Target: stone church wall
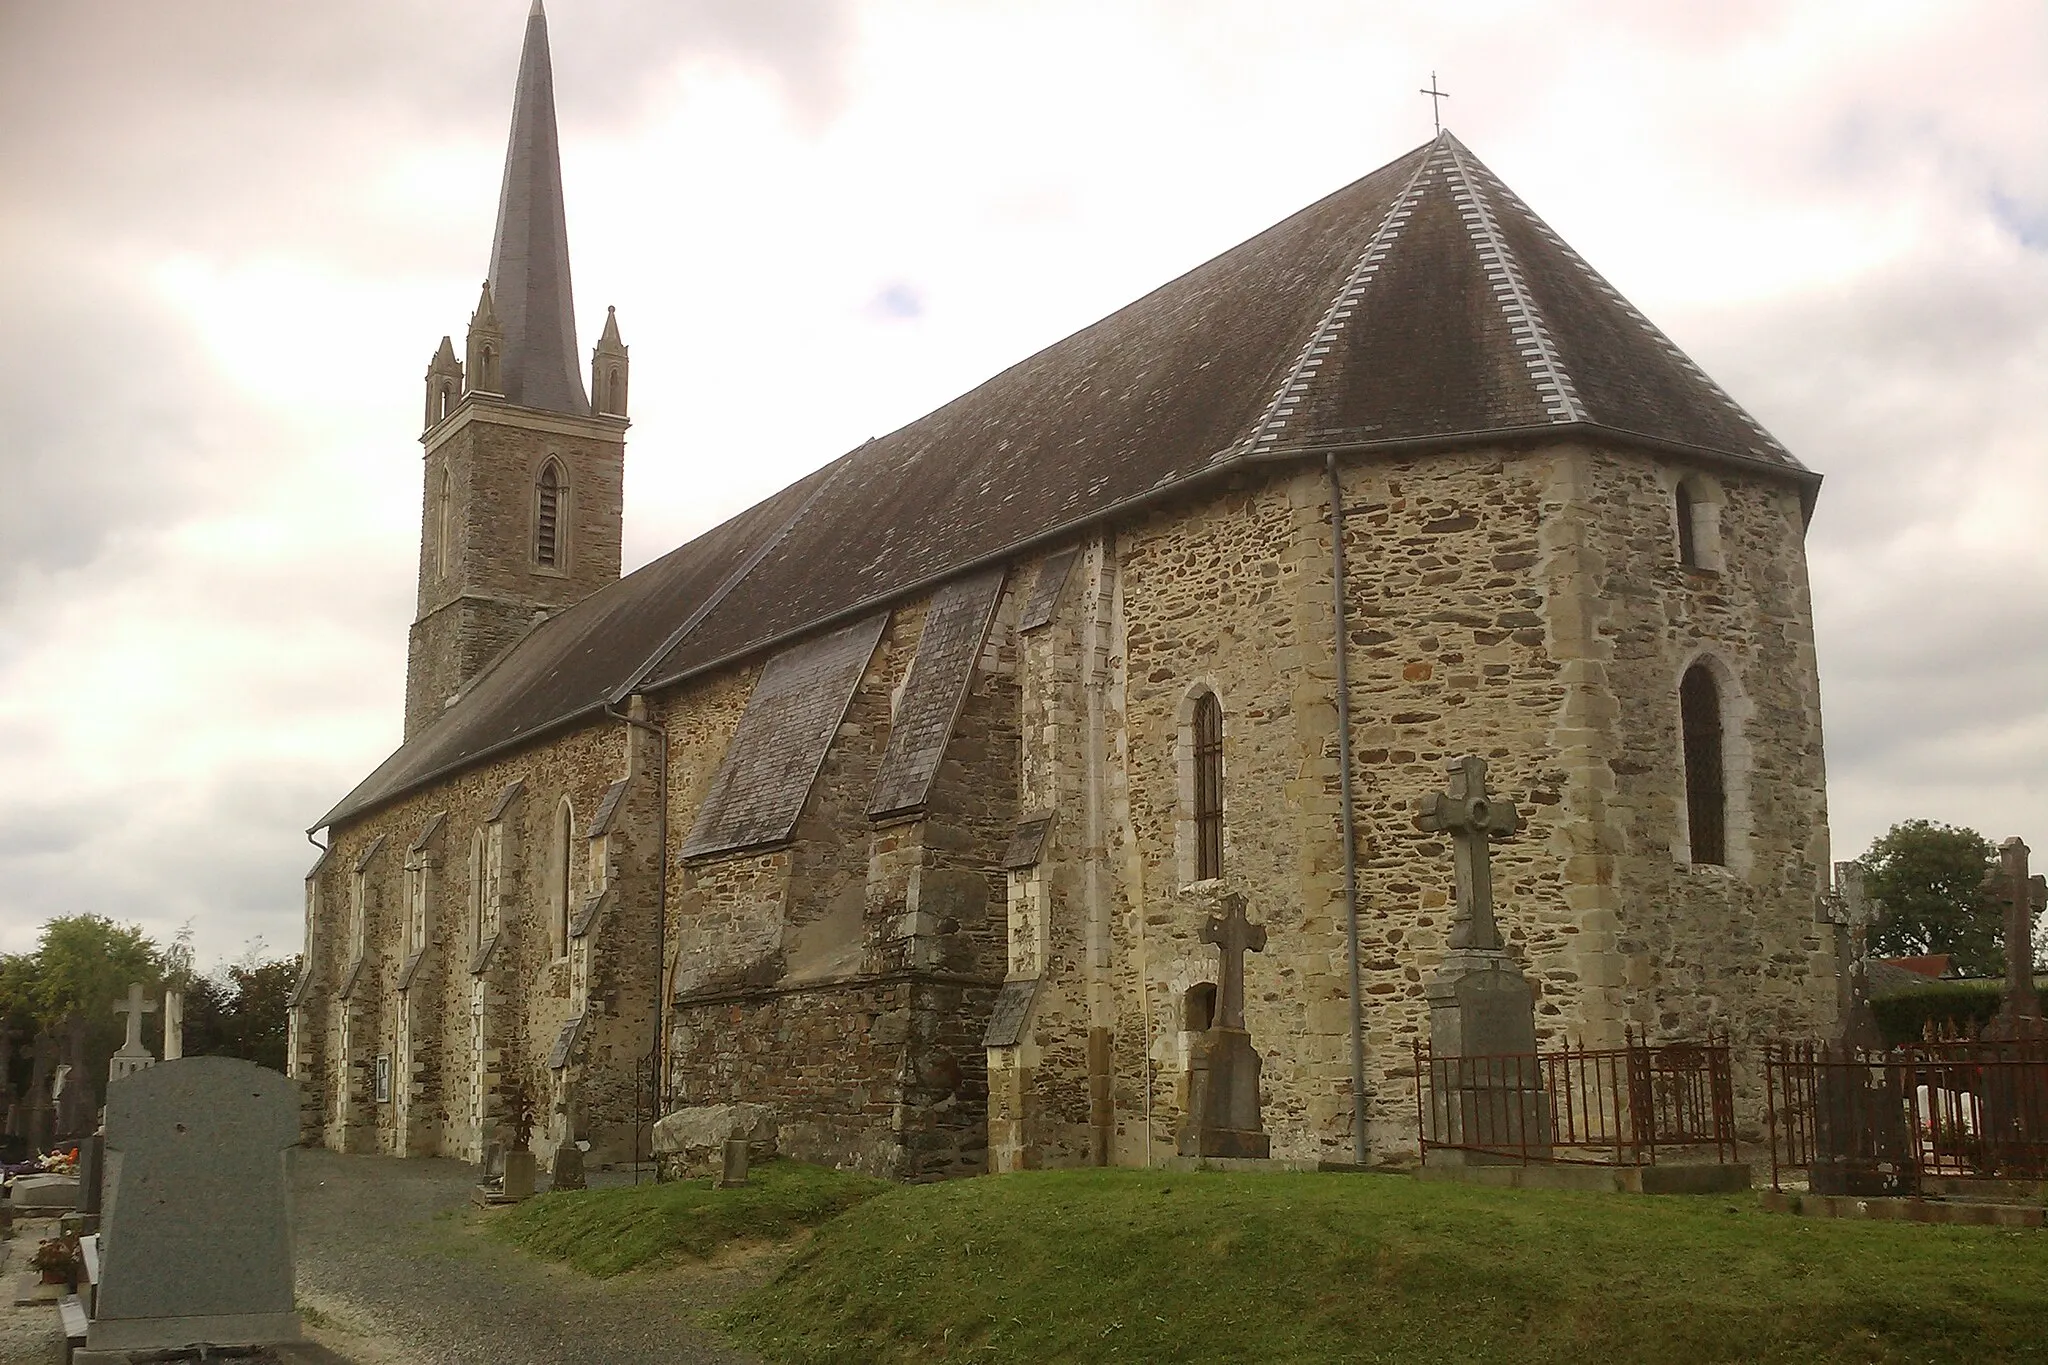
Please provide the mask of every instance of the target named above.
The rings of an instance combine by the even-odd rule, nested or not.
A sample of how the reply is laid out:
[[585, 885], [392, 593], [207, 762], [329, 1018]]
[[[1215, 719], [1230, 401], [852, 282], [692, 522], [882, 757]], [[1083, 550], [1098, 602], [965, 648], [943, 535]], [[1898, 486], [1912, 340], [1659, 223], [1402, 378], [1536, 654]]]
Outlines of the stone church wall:
[[[1448, 846], [1412, 828], [1416, 800], [1442, 786], [1444, 759], [1471, 750], [1490, 759], [1495, 790], [1517, 802], [1528, 826], [1494, 856], [1503, 927], [1538, 984], [1541, 1038], [1616, 1043], [1628, 1027], [1664, 1040], [1739, 1026], [1746, 1037], [1813, 1031], [1830, 1005], [1832, 965], [1813, 923], [1818, 869], [1826, 863], [1818, 723], [1796, 494], [1724, 474], [1727, 570], [1713, 581], [1677, 567], [1668, 482], [1647, 458], [1560, 448], [1399, 458], [1345, 471], [1365, 1022], [1373, 1151], [1413, 1149], [1412, 1044], [1427, 1026], [1421, 987], [1445, 949], [1452, 889]], [[1134, 1163], [1168, 1151], [1184, 1100], [1186, 992], [1215, 975], [1198, 927], [1222, 889], [1242, 889], [1273, 937], [1247, 964], [1247, 1022], [1265, 1057], [1265, 1117], [1279, 1155], [1344, 1157], [1350, 1149], [1349, 1026], [1330, 637], [1328, 507], [1322, 471], [1310, 469], [1160, 512], [1118, 533], [1102, 742], [1123, 769], [1102, 774], [1107, 864], [1115, 874], [1110, 952], [1095, 951], [1059, 846], [1085, 802], [1064, 797], [1052, 857], [1038, 869], [1055, 923], [1032, 1031], [1029, 1096], [1004, 1097], [1023, 1077], [997, 1077], [998, 1108], [1034, 1125], [1032, 1163], [1072, 1160], [1081, 1128], [1103, 1124], [1102, 1031], [1114, 1047], [1114, 1159]], [[1685, 661], [1702, 646], [1757, 660], [1750, 734], [1785, 756], [1783, 769], [1746, 774], [1754, 828], [1744, 869], [1675, 865], [1673, 789], [1682, 790], [1675, 697]], [[1190, 695], [1205, 686], [1221, 697], [1225, 716], [1225, 875], [1219, 887], [1191, 884], [1184, 767]], [[1066, 636], [1026, 645], [1025, 707], [1057, 710], [1062, 683], [1049, 670]], [[1035, 746], [1028, 722], [1024, 782], [1062, 767], [1056, 745]], [[999, 1113], [997, 1146], [1021, 1142]]]
[[[786, 845], [688, 861], [677, 856], [745, 708], [759, 665], [736, 667], [653, 699], [668, 751], [630, 759], [617, 721], [565, 732], [334, 831], [295, 1058], [306, 1074], [354, 1079], [321, 1113], [329, 1144], [476, 1157], [502, 1126], [513, 1081], [549, 1104], [540, 1133], [571, 1103], [615, 1159], [652, 1065], [656, 918], [665, 918], [669, 989], [663, 1108], [740, 1099], [778, 1107], [793, 1154], [909, 1178], [1169, 1156], [1185, 1109], [1196, 989], [1217, 978], [1200, 926], [1228, 891], [1242, 891], [1270, 940], [1246, 961], [1248, 1029], [1264, 1058], [1264, 1118], [1278, 1156], [1349, 1158], [1352, 1120], [1327, 483], [1320, 467], [1277, 466], [1157, 508], [1083, 543], [1044, 624], [1019, 625], [1040, 561], [1015, 568], [923, 812], [873, 825], [865, 813], [927, 604], [897, 605]], [[1476, 751], [1527, 824], [1493, 856], [1500, 922], [1538, 988], [1539, 1038], [1613, 1046], [1631, 1029], [1659, 1041], [1729, 1031], [1744, 1059], [1764, 1037], [1818, 1032], [1833, 1007], [1833, 964], [1814, 912], [1827, 852], [1817, 690], [1797, 493], [1773, 479], [1635, 454], [1557, 445], [1391, 457], [1343, 469], [1370, 1147], [1383, 1157], [1414, 1149], [1413, 1045], [1427, 1030], [1422, 987], [1445, 952], [1453, 897], [1450, 848], [1412, 825], [1417, 801], [1443, 786], [1445, 759]], [[1677, 680], [1703, 655], [1723, 682], [1729, 740], [1730, 865], [1694, 866], [1687, 859]], [[444, 809], [430, 852], [431, 964], [417, 978], [411, 1123], [371, 1099], [369, 1065], [399, 1037], [407, 849]], [[1195, 880], [1191, 731], [1195, 698], [1208, 690], [1224, 711], [1224, 875]], [[471, 843], [513, 780], [502, 936], [481, 974], [472, 972]], [[560, 953], [545, 918], [554, 811], [566, 793], [576, 810], [577, 892], [609, 886], [587, 943]], [[353, 866], [381, 835], [369, 868], [370, 942], [353, 1012], [341, 1008]], [[1672, 490], [1682, 473], [1712, 506], [1713, 569], [1678, 564]], [[1018, 1045], [983, 1049], [980, 1037], [1002, 977], [1038, 982]], [[1005, 870], [1002, 854], [1020, 818], [1051, 814], [1035, 863]], [[588, 846], [581, 837], [605, 790], [631, 769], [616, 828]], [[576, 1063], [551, 1076], [549, 1051], [587, 1005]], [[668, 763], [666, 810], [655, 801], [656, 757]]]
[[[929, 818], [914, 815], [871, 828], [866, 811], [888, 737], [893, 706], [915, 655], [926, 604], [917, 601], [895, 610], [832, 740], [787, 845], [690, 861], [677, 868], [678, 895], [671, 939], [677, 965], [668, 1057], [668, 1108], [736, 1101], [769, 1104], [782, 1115], [783, 1148], [793, 1155], [916, 1180], [984, 1169], [986, 1093], [979, 1038], [1000, 969], [1002, 935], [988, 911], [997, 857], [1014, 821], [1015, 700], [1000, 668], [978, 675], [934, 781]], [[690, 828], [748, 694], [734, 679], [691, 684], [663, 704], [675, 742], [670, 817], [674, 830]]]
[[[562, 1081], [545, 1064], [558, 1035], [580, 1004], [571, 989], [571, 955], [557, 951], [548, 886], [557, 804], [567, 794], [576, 815], [571, 841], [572, 895], [577, 900], [592, 887], [585, 830], [610, 785], [626, 772], [622, 726], [609, 721], [562, 734], [547, 742], [460, 774], [333, 831], [333, 852], [321, 871], [322, 926], [315, 936], [316, 985], [328, 998], [323, 1055], [338, 1058], [347, 1033], [357, 1120], [343, 1129], [330, 1103], [323, 1140], [348, 1149], [479, 1159], [509, 1118], [505, 1100], [516, 1083], [537, 1109], [535, 1146], [544, 1146]], [[602, 940], [588, 980], [594, 1030], [575, 1069], [586, 1124], [606, 1156], [628, 1159], [634, 1088], [653, 1036], [654, 806], [646, 795], [618, 833], [616, 904], [593, 929]], [[434, 814], [445, 810], [446, 820], [430, 844], [427, 957], [413, 981], [412, 1076], [398, 1076], [399, 977], [406, 959], [405, 853]], [[503, 814], [510, 849], [501, 896], [501, 933], [482, 971], [472, 971], [479, 944], [473, 884], [474, 838], [514, 781], [523, 785]], [[366, 870], [371, 892], [366, 957], [347, 1031], [334, 992], [347, 972], [351, 874], [357, 858], [381, 836], [384, 842]], [[390, 1057], [392, 1101], [375, 1102], [372, 1069], [378, 1056]], [[397, 1087], [413, 1086], [408, 1123], [400, 1129]]]

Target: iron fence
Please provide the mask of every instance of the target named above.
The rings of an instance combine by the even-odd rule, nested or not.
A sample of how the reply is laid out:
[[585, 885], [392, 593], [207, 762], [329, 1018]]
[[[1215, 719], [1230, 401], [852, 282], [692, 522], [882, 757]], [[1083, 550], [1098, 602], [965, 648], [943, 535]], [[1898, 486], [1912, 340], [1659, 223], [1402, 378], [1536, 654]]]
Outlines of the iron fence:
[[1717, 1163], [1737, 1159], [1730, 1050], [1727, 1040], [1652, 1045], [1630, 1033], [1623, 1048], [1596, 1049], [1566, 1044], [1556, 1050], [1494, 1056], [1437, 1056], [1419, 1039], [1415, 1045], [1418, 1138], [1425, 1162], [1432, 1150], [1453, 1150], [1513, 1161], [1638, 1166], [1655, 1165], [1661, 1152], [1711, 1150]]
[[1878, 1195], [1924, 1194], [1930, 1180], [2040, 1180], [2048, 1177], [2048, 1042], [2033, 1040], [2010, 1042], [1935, 1040], [1879, 1052], [1805, 1043], [1768, 1045], [1763, 1052], [1774, 1189], [1781, 1188], [1788, 1174], [1804, 1170], [1815, 1193]]

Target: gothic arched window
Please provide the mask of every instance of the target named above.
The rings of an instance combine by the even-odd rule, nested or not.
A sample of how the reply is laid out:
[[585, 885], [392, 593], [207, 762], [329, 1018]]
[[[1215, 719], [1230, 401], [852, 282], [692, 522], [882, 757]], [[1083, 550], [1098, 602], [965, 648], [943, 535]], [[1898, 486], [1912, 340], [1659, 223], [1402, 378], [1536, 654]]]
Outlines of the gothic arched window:
[[1204, 692], [1195, 703], [1192, 746], [1197, 881], [1221, 877], [1223, 857], [1223, 721], [1220, 703], [1213, 692]]
[[1692, 666], [1681, 679], [1680, 700], [1686, 799], [1691, 863], [1724, 866], [1727, 861], [1726, 816], [1727, 806], [1722, 709], [1719, 690], [1709, 669], [1704, 663]]
[[543, 466], [536, 487], [535, 560], [541, 567], [558, 568], [563, 560], [561, 540], [561, 514], [566, 482], [559, 465], [552, 458]]

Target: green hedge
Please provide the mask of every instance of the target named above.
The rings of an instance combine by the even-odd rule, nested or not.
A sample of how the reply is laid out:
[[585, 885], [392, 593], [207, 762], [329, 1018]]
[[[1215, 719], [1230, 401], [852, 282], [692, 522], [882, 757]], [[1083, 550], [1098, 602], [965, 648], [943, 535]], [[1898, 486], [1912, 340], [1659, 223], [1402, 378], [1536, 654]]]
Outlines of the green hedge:
[[1925, 1025], [1932, 1020], [1939, 1031], [1974, 1037], [1997, 1012], [2004, 994], [2002, 981], [1931, 982], [1927, 988], [1918, 988], [1870, 1001], [1887, 1046], [1921, 1040]]

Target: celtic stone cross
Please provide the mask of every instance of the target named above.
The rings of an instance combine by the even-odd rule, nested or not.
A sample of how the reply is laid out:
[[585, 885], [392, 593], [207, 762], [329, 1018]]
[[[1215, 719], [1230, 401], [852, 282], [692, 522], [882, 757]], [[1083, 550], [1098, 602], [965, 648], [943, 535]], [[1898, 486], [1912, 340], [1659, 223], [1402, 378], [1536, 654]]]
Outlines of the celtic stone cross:
[[1268, 937], [1265, 925], [1252, 925], [1245, 916], [1245, 897], [1232, 892], [1223, 898], [1223, 914], [1208, 916], [1201, 930], [1201, 941], [1218, 945], [1221, 964], [1217, 1014], [1212, 1024], [1214, 1028], [1243, 1031], [1244, 1026], [1244, 954], [1246, 950], [1263, 951]]
[[2015, 836], [2004, 841], [1999, 847], [2000, 867], [1986, 878], [1986, 890], [2002, 904], [2007, 973], [2006, 1012], [2020, 1016], [2040, 1017], [2041, 1009], [2033, 978], [2032, 928], [2035, 916], [2042, 908], [2042, 878], [2028, 874], [2030, 848]]
[[1455, 848], [1456, 907], [1450, 947], [1498, 950], [1503, 945], [1494, 919], [1489, 840], [1513, 835], [1520, 827], [1520, 815], [1511, 803], [1489, 797], [1486, 790], [1487, 763], [1480, 756], [1468, 755], [1447, 762], [1447, 790], [1425, 797], [1414, 825], [1423, 832], [1451, 834]]

